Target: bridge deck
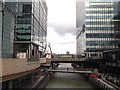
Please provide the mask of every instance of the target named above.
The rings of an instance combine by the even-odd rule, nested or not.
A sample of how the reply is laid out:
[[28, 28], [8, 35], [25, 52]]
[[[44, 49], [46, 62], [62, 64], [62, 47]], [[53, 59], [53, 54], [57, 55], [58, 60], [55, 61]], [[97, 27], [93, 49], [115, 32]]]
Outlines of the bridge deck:
[[85, 61], [85, 58], [81, 58], [77, 59], [73, 58], [53, 58], [49, 59], [50, 61], [55, 62], [55, 61], [59, 62], [66, 61], [66, 62], [71, 61]]
[[90, 74], [94, 72], [90, 71], [81, 71], [71, 70], [73, 71], [69, 70], [48, 70], [48, 72], [52, 72], [65, 73], [73, 73], [86, 74]]
[[98, 57], [96, 58], [47, 58], [48, 61], [55, 62], [77, 62], [89, 60], [99, 60], [103, 59]]

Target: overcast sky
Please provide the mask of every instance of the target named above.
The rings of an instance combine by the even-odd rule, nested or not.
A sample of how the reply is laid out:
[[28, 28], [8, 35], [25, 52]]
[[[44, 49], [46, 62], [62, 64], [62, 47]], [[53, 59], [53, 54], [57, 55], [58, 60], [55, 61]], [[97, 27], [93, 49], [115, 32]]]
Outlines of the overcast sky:
[[66, 53], [66, 51], [69, 51], [71, 53], [76, 53], [76, 38], [75, 34], [76, 30], [75, 32], [76, 22], [76, 3], [75, 1], [77, 0], [46, 0], [48, 8], [48, 31], [47, 42], [51, 44], [52, 52], [55, 53]]

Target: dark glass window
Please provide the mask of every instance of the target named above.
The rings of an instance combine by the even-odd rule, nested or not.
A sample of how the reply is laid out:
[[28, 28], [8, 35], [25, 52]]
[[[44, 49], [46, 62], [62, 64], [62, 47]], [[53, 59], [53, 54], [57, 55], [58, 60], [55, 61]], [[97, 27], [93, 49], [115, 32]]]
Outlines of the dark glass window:
[[32, 7], [31, 5], [23, 5], [23, 11], [21, 12], [26, 13], [31, 13]]
[[109, 38], [114, 37], [114, 34], [86, 34], [86, 38]]

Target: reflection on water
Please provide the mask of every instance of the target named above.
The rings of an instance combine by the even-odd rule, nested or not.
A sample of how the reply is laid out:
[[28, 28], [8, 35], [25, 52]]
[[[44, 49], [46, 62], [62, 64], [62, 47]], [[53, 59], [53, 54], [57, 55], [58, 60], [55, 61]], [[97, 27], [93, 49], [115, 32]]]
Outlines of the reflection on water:
[[[46, 87], [47, 88], [89, 88], [90, 89], [91, 87], [91, 90], [95, 90], [92, 85], [88, 84], [90, 83], [86, 81], [80, 74], [70, 73], [54, 73], [52, 77], [48, 83]], [[63, 69], [68, 68], [72, 68], [71, 65], [72, 64], [62, 64], [58, 67], [61, 68], [65, 68]]]

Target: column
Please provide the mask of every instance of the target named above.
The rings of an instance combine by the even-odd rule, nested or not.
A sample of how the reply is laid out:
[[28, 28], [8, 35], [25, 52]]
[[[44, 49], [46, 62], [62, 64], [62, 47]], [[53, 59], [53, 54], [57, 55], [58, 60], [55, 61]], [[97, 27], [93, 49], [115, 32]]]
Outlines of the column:
[[31, 58], [31, 43], [29, 46], [28, 57], [29, 58]]
[[13, 86], [13, 81], [11, 80], [9, 81], [8, 82], [8, 89], [11, 90], [12, 90]]
[[34, 59], [36, 56], [36, 47], [34, 45]]
[[34, 73], [35, 72], [31, 73], [31, 82], [35, 81], [34, 80]]
[[100, 52], [98, 52], [98, 57], [100, 57]]

